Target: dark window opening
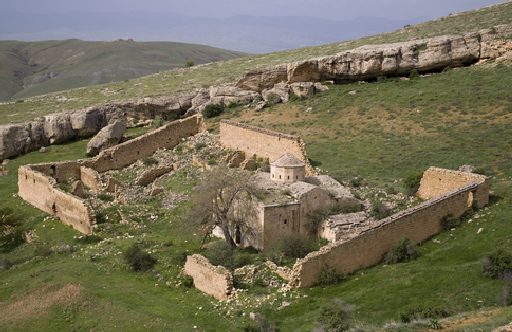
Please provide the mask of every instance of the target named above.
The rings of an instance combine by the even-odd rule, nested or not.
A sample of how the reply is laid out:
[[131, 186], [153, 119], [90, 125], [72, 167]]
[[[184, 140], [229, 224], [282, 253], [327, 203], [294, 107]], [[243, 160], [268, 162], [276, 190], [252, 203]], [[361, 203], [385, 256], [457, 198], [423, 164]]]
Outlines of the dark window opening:
[[284, 219], [284, 223], [286, 226], [287, 222], [287, 219]]
[[240, 230], [238, 226], [236, 226], [235, 231], [235, 242], [236, 244], [240, 244], [241, 242], [241, 234]]
[[297, 181], [299, 177], [297, 175], [296, 177]]
[[287, 178], [289, 181], [290, 177], [290, 176], [288, 176]]

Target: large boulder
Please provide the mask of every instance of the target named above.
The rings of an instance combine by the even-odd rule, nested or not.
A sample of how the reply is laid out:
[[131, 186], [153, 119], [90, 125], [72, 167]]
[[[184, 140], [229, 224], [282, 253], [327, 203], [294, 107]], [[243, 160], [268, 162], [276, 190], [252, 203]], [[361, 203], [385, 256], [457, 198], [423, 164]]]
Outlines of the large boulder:
[[49, 115], [45, 117], [46, 121], [44, 123], [44, 130], [46, 138], [48, 139], [50, 144], [58, 144], [63, 143], [71, 139], [77, 137], [74, 131], [71, 123], [69, 114], [61, 113]]
[[213, 104], [217, 104], [225, 107], [232, 103], [239, 105], [250, 103], [260, 96], [258, 92], [248, 90], [244, 90], [240, 88], [231, 86], [220, 86], [216, 87], [210, 87], [210, 99]]
[[23, 124], [16, 125], [4, 125], [0, 126], [0, 160], [11, 157], [20, 155], [24, 152], [26, 152], [31, 143], [31, 140], [28, 132]]
[[94, 135], [100, 131], [103, 127], [107, 125], [107, 121], [106, 116], [104, 110], [96, 107], [92, 107], [87, 109], [77, 111], [70, 116], [70, 120], [72, 128], [77, 133], [79, 137], [89, 137]]
[[96, 156], [102, 151], [116, 145], [121, 141], [122, 137], [126, 131], [126, 126], [120, 121], [116, 121], [115, 123], [105, 126], [95, 137], [91, 139], [87, 145], [87, 153], [92, 156]]

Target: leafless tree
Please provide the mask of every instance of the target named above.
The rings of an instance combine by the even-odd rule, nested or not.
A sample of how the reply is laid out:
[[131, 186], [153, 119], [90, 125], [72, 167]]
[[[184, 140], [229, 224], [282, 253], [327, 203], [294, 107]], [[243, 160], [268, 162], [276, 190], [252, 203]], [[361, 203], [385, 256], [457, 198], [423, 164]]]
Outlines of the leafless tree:
[[246, 233], [250, 233], [254, 231], [247, 223], [247, 221], [255, 211], [255, 201], [254, 196], [256, 191], [254, 183], [249, 172], [236, 169], [230, 169], [226, 167], [220, 167], [212, 172], [205, 172], [198, 186], [194, 189], [194, 193], [191, 198], [192, 206], [188, 216], [191, 221], [195, 223], [199, 223], [207, 226], [207, 234], [205, 238], [209, 235], [217, 225], [222, 230], [227, 244], [236, 249], [236, 245], [230, 230], [238, 229]]

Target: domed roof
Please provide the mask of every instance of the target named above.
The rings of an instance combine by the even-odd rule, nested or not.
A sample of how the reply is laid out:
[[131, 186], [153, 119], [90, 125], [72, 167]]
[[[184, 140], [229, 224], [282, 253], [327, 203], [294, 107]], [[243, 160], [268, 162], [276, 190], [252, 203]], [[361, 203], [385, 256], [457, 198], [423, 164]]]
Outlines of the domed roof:
[[279, 166], [283, 167], [290, 166], [305, 166], [306, 164], [301, 160], [291, 154], [285, 154], [282, 156], [270, 163], [273, 166]]

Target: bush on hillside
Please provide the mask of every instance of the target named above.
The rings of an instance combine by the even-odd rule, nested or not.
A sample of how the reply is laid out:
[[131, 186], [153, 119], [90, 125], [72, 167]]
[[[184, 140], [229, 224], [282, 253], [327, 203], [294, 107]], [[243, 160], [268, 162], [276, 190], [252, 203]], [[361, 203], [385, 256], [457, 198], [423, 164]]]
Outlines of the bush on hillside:
[[203, 114], [205, 118], [209, 118], [217, 116], [223, 113], [224, 112], [224, 108], [222, 106], [215, 104], [207, 104], [203, 112]]
[[158, 260], [150, 254], [141, 249], [138, 245], [133, 245], [127, 249], [124, 254], [124, 259], [126, 264], [130, 266], [133, 270], [138, 271], [145, 271], [151, 269]]
[[388, 263], [395, 263], [395, 264], [403, 262], [407, 262], [415, 259], [420, 256], [420, 253], [417, 246], [413, 244], [409, 238], [403, 236], [397, 243], [393, 244], [389, 252], [385, 256], [385, 262]]
[[414, 173], [410, 174], [405, 178], [404, 182], [404, 186], [407, 190], [408, 195], [413, 195], [418, 191], [423, 174], [424, 173], [420, 172], [418, 173]]
[[351, 305], [340, 299], [335, 299], [325, 304], [321, 309], [320, 313], [320, 317], [318, 321], [322, 326], [324, 331], [335, 332], [342, 331], [346, 331], [350, 329], [350, 325], [352, 318], [352, 314], [355, 308]]
[[292, 234], [282, 235], [274, 245], [274, 250], [282, 254], [284, 257], [301, 258], [305, 257], [308, 253], [314, 251], [318, 249], [318, 245], [312, 239], [307, 236], [299, 234], [293, 233]]
[[400, 320], [404, 323], [410, 323], [413, 319], [422, 318], [443, 318], [449, 316], [449, 312], [443, 307], [438, 305], [430, 304], [416, 304], [405, 307], [399, 312]]
[[500, 248], [490, 254], [484, 257], [484, 261], [483, 272], [485, 276], [495, 279], [499, 279], [505, 281], [512, 282], [512, 254], [508, 251], [504, 249]]
[[321, 286], [333, 285], [337, 283], [346, 279], [346, 276], [335, 267], [333, 266], [325, 266], [322, 270], [322, 272], [319, 280], [317, 284]]

